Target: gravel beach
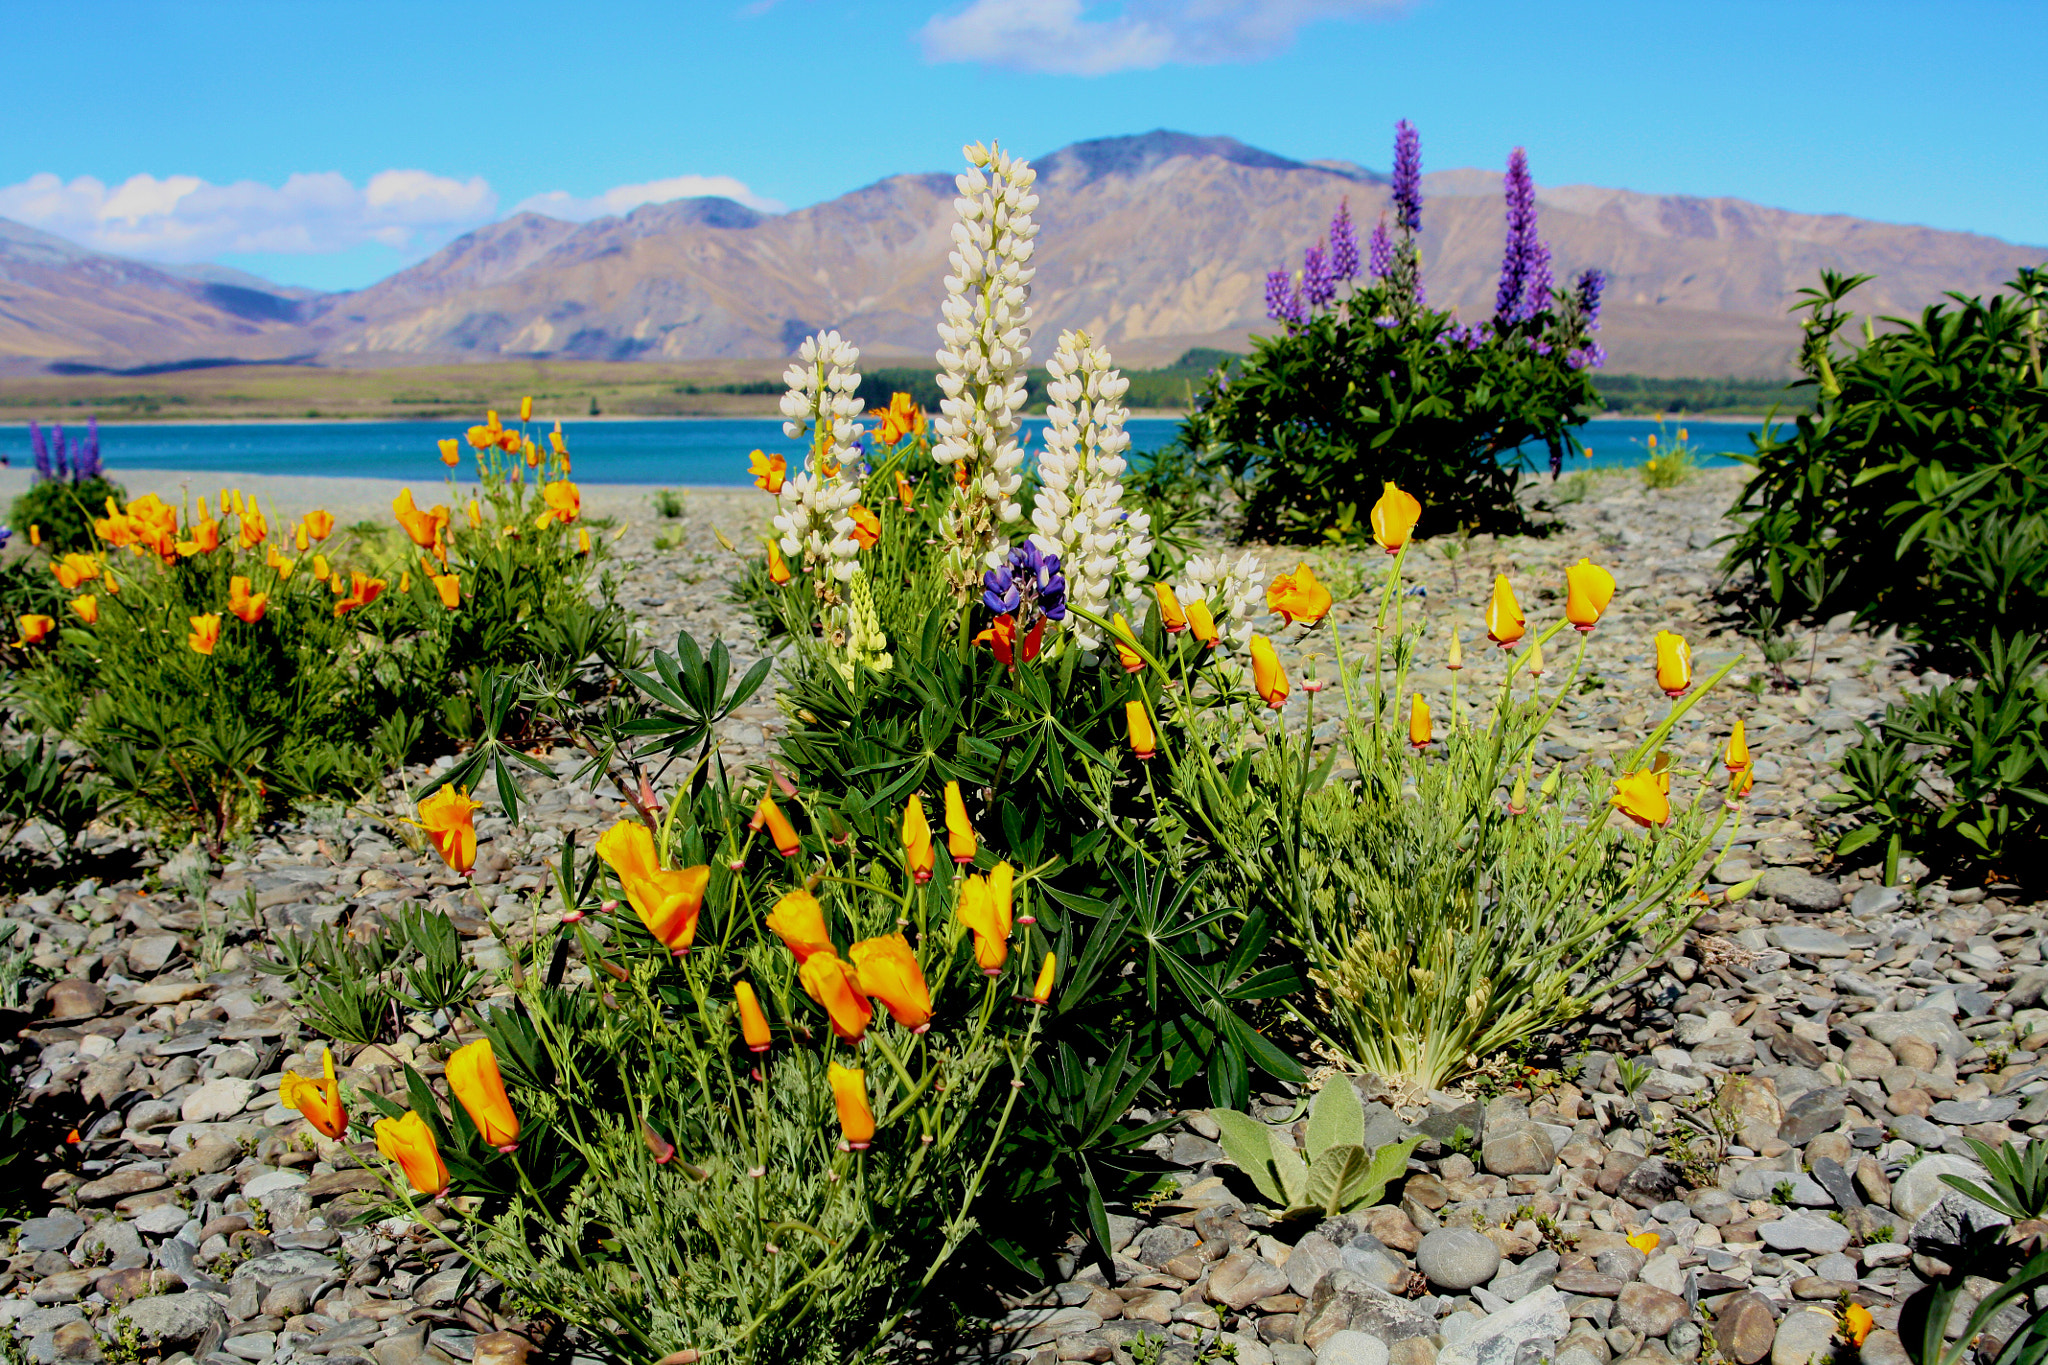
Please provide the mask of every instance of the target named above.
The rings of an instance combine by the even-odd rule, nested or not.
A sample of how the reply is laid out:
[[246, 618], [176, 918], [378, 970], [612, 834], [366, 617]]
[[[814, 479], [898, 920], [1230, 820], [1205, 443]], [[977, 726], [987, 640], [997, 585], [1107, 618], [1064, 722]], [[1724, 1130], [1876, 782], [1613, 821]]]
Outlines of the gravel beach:
[[[1462, 635], [1461, 706], [1496, 673], [1479, 621], [1495, 572], [1510, 573], [1533, 624], [1561, 611], [1564, 567], [1587, 555], [1614, 571], [1620, 592], [1588, 644], [1583, 677], [1540, 746], [1542, 764], [1595, 762], [1628, 749], [1663, 715], [1649, 642], [1659, 628], [1686, 634], [1702, 678], [1736, 651], [1751, 656], [1678, 727], [1669, 747], [1704, 759], [1741, 716], [1757, 759], [1755, 790], [1711, 886], [1762, 878], [1754, 898], [1709, 912], [1675, 949], [1572, 1036], [1553, 1085], [1394, 1097], [1368, 1079], [1319, 1072], [1316, 1084], [1356, 1084], [1367, 1104], [1369, 1142], [1421, 1137], [1407, 1177], [1383, 1206], [1306, 1226], [1281, 1224], [1258, 1207], [1200, 1112], [1152, 1140], [1175, 1171], [1172, 1191], [1112, 1217], [1114, 1275], [1069, 1248], [1059, 1284], [989, 1303], [990, 1330], [971, 1353], [1025, 1362], [1215, 1359], [1219, 1338], [1243, 1365], [1601, 1365], [1612, 1360], [1804, 1364], [1835, 1349], [1839, 1303], [1865, 1304], [1877, 1324], [1859, 1350], [1872, 1365], [1904, 1365], [1897, 1311], [1960, 1225], [1999, 1220], [1937, 1179], [1973, 1169], [1964, 1138], [2007, 1144], [2048, 1123], [2048, 969], [2041, 961], [2042, 910], [2009, 888], [1922, 880], [1895, 889], [1827, 862], [1829, 765], [1887, 700], [1929, 685], [1896, 643], [1834, 626], [1803, 636], [1785, 686], [1773, 686], [1710, 597], [1737, 471], [1710, 471], [1673, 490], [1647, 491], [1629, 474], [1592, 479], [1547, 537], [1474, 537], [1454, 561], [1430, 544], [1409, 555], [1410, 608], [1432, 620], [1416, 688], [1448, 706], [1444, 631]], [[553, 925], [531, 909], [565, 830], [587, 841], [616, 818], [617, 795], [568, 780], [581, 758], [561, 750], [552, 779], [532, 777], [523, 827], [485, 811], [474, 890], [409, 850], [378, 820], [328, 811], [251, 842], [220, 866], [109, 831], [95, 836], [109, 876], [0, 903], [0, 926], [30, 951], [30, 983], [7, 1044], [32, 1104], [74, 1119], [82, 1140], [0, 1262], [0, 1318], [33, 1362], [103, 1359], [128, 1330], [149, 1356], [220, 1364], [518, 1362], [538, 1334], [429, 1227], [350, 1221], [382, 1167], [368, 1146], [327, 1141], [275, 1098], [282, 1072], [318, 1073], [321, 1046], [250, 962], [282, 933], [376, 919], [414, 901], [448, 910], [477, 966], [503, 968], [506, 944]], [[754, 489], [688, 491], [679, 521], [655, 517], [647, 488], [585, 486], [586, 515], [617, 518], [622, 601], [652, 644], [724, 638], [741, 669], [762, 651], [728, 584], [736, 563], [713, 533], [747, 544], [769, 507]], [[322, 504], [343, 520], [387, 517], [397, 483], [121, 473], [132, 493], [243, 487], [283, 517]], [[404, 1062], [435, 1076], [449, 1021], [416, 1015], [396, 1042], [335, 1050], [344, 1085], [393, 1090]], [[770, 687], [723, 727], [728, 762], [766, 763], [779, 720]], [[1365, 591], [1332, 615], [1347, 641], [1369, 636], [1380, 557], [1357, 555]], [[1258, 1096], [1258, 1116], [1300, 1128], [1298, 1094]], [[1294, 551], [1256, 549], [1269, 572], [1294, 565]], [[1573, 665], [1560, 649], [1542, 682], [1553, 687]], [[574, 1343], [539, 1340], [549, 1358], [570, 1358]]]

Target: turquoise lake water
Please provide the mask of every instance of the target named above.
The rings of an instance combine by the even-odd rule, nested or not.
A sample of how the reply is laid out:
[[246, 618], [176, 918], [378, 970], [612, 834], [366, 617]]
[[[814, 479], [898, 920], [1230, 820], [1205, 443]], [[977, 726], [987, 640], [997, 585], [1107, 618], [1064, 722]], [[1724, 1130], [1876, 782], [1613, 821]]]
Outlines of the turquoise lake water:
[[[462, 436], [467, 423], [400, 422], [239, 424], [109, 424], [101, 426], [102, 458], [111, 473], [132, 469], [415, 479], [441, 473], [436, 444], [441, 437]], [[777, 419], [707, 419], [703, 420], [615, 420], [563, 423], [576, 479], [586, 482], [691, 486], [745, 485], [749, 451], [792, 452]], [[1615, 420], [1590, 423], [1577, 432], [1578, 443], [1593, 449], [1594, 459], [1573, 458], [1566, 470], [1640, 464], [1647, 454], [1646, 438], [1661, 431], [1664, 444], [1676, 438], [1679, 422]], [[1688, 425], [1691, 442], [1703, 464], [1727, 464], [1731, 452], [1748, 452], [1753, 425], [1735, 422], [1700, 422]], [[1137, 418], [1128, 423], [1135, 451], [1155, 449], [1171, 441], [1179, 422], [1170, 418]], [[0, 454], [17, 468], [30, 466], [26, 427], [0, 427]], [[1040, 443], [1044, 420], [1026, 422], [1032, 449]], [[1548, 453], [1530, 447], [1542, 464]]]

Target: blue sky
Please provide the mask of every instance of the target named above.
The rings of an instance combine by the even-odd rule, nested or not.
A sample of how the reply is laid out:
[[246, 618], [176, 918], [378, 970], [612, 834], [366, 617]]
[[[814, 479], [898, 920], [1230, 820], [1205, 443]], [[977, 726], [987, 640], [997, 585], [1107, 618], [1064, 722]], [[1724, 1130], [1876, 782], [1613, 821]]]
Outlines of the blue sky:
[[1502, 165], [1511, 146], [1527, 146], [1538, 181], [1739, 197], [1782, 207], [1919, 223], [2048, 245], [2048, 177], [2040, 173], [2041, 96], [2032, 62], [2048, 38], [2048, 5], [2036, 0], [1950, 0], [1939, 6], [1872, 0], [1693, 0], [1120, 0], [696, 0], [598, 5], [351, 0], [346, 4], [7, 0], [10, 89], [0, 113], [0, 214], [108, 250], [154, 259], [221, 262], [314, 288], [359, 287], [524, 204], [578, 219], [652, 199], [719, 191], [769, 207], [802, 207], [900, 171], [952, 170], [962, 142], [992, 138], [1032, 155], [1081, 139], [1164, 128], [1231, 136], [1295, 158], [1337, 157], [1384, 169], [1397, 117], [1419, 124], [1427, 169]]

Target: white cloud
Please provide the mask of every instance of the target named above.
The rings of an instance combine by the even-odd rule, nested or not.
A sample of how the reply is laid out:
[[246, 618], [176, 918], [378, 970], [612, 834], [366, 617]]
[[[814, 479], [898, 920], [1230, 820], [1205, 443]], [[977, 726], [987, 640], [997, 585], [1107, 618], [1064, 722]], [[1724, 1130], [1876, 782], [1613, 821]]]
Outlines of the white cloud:
[[728, 198], [763, 212], [782, 213], [785, 205], [755, 194], [746, 184], [730, 176], [683, 175], [639, 184], [619, 186], [588, 198], [580, 198], [558, 190], [534, 196], [517, 205], [514, 212], [529, 211], [565, 221], [585, 222], [601, 217], [622, 214], [640, 206], [686, 198], [713, 196]]
[[1302, 27], [1325, 20], [1353, 20], [1397, 14], [1407, 8], [1408, 0], [1126, 0], [1121, 4], [1103, 4], [1088, 0], [971, 0], [962, 10], [934, 16], [917, 34], [928, 62], [968, 61], [1032, 72], [1088, 76], [1174, 64], [1200, 65], [1261, 60], [1287, 50]]
[[489, 221], [498, 205], [496, 195], [481, 177], [463, 181], [416, 170], [387, 170], [374, 175], [361, 189], [335, 171], [294, 175], [278, 188], [249, 180], [218, 186], [195, 177], [136, 175], [112, 188], [88, 175], [67, 182], [47, 172], [0, 188], [0, 215], [111, 253], [177, 262], [203, 261], [225, 253], [327, 254], [375, 242], [409, 253], [433, 249], [454, 234]]

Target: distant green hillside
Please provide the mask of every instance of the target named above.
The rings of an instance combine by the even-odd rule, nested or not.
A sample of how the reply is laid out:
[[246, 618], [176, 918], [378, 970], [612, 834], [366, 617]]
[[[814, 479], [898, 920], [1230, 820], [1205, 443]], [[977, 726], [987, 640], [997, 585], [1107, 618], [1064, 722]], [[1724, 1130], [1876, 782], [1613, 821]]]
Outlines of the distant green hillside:
[[[1764, 414], [1774, 407], [1786, 414], [1810, 408], [1810, 390], [1794, 390], [1781, 381], [1713, 378], [1668, 378], [1602, 373], [1594, 380], [1607, 411], [1631, 414]], [[1235, 353], [1213, 348], [1190, 349], [1167, 367], [1124, 370], [1131, 386], [1124, 402], [1132, 409], [1186, 411], [1207, 375], [1219, 364], [1240, 357]], [[907, 392], [927, 411], [935, 411], [942, 396], [932, 367], [886, 367], [866, 373], [858, 392], [868, 408], [885, 407], [894, 393]], [[765, 395], [782, 392], [779, 380], [675, 385], [677, 394]], [[1044, 412], [1044, 377], [1039, 371], [1027, 375], [1028, 411]]]

